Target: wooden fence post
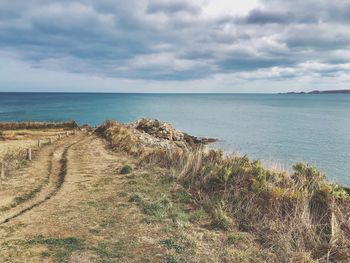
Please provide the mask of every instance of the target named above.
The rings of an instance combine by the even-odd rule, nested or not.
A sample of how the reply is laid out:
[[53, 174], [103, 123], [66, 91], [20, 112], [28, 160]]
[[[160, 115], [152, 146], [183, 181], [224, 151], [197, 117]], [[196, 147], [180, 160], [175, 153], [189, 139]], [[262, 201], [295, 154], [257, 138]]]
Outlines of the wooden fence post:
[[28, 150], [27, 148], [27, 158], [30, 162], [32, 159], [32, 152], [30, 147]]
[[4, 161], [2, 161], [1, 164], [1, 179], [5, 179], [5, 168]]

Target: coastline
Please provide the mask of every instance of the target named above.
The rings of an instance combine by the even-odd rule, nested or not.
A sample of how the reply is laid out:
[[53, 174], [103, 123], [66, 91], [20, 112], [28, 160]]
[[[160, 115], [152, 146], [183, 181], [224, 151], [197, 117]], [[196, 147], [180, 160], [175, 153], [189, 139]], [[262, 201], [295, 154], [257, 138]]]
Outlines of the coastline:
[[[17, 221], [31, 223], [22, 225], [12, 236], [24, 239], [24, 243], [7, 246], [3, 253], [5, 257], [11, 255], [15, 246], [25, 246], [17, 257], [26, 257], [31, 250], [32, 259], [39, 260], [44, 255], [35, 253], [39, 246], [47, 247], [46, 256], [66, 260], [82, 255], [93, 257], [125, 260], [132, 255], [133, 259], [143, 256], [152, 261], [156, 252], [163, 261], [169, 259], [188, 262], [204, 260], [207, 256], [233, 262], [273, 262], [281, 259], [286, 260], [315, 262], [328, 257], [332, 262], [350, 259], [350, 227], [346, 218], [350, 211], [350, 198], [348, 189], [327, 182], [324, 175], [312, 166], [302, 163], [294, 164], [292, 173], [268, 169], [258, 161], [252, 161], [245, 155], [224, 154], [221, 150], [209, 149], [208, 144], [212, 140], [195, 137], [174, 129], [170, 124], [150, 119], [141, 119], [128, 124], [121, 124], [110, 120], [97, 127], [37, 123], [29, 125], [27, 130], [24, 124], [2, 125], [8, 128], [1, 131], [2, 143], [9, 141], [18, 142], [32, 140], [33, 160], [25, 162], [1, 178], [2, 202], [0, 206], [1, 231], [9, 231]], [[117, 255], [109, 252], [115, 245], [109, 236], [122, 238], [123, 250]], [[34, 218], [51, 218], [37, 224]], [[56, 213], [57, 205], [56, 201], [60, 203], [60, 213]], [[203, 231], [210, 239], [201, 239]], [[73, 248], [64, 242], [74, 242]], [[143, 252], [139, 254], [135, 248], [140, 248]], [[148, 243], [144, 241], [150, 238], [154, 241]], [[128, 246], [136, 241], [138, 246]], [[82, 222], [89, 225], [88, 230]], [[94, 224], [100, 222], [97, 229]], [[122, 230], [127, 229], [128, 236]], [[84, 220], [88, 215], [89, 221]]]

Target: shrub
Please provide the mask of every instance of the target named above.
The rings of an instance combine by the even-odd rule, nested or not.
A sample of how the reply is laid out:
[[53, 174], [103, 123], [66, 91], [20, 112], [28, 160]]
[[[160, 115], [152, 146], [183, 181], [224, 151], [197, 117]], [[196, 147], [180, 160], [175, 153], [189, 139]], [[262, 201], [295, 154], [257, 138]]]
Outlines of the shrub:
[[122, 167], [120, 171], [120, 174], [128, 174], [132, 172], [132, 167], [130, 165], [126, 165]]

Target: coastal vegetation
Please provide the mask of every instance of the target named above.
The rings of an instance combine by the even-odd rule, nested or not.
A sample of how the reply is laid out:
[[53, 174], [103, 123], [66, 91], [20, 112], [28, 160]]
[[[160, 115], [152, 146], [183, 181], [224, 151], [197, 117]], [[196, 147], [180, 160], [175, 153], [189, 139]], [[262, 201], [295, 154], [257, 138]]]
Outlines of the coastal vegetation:
[[[135, 131], [129, 130], [121, 125], [113, 122], [107, 122], [100, 128], [113, 149], [120, 149], [119, 141], [129, 145], [137, 145], [140, 149], [134, 149], [128, 154], [136, 155], [140, 161], [140, 165], [157, 166], [171, 171], [175, 181], [181, 183], [197, 208], [207, 212], [212, 217], [212, 226], [229, 232], [234, 229], [252, 234], [257, 242], [278, 259], [285, 262], [302, 262], [315, 260], [329, 262], [346, 262], [350, 257], [350, 230], [349, 213], [350, 197], [348, 191], [336, 184], [327, 183], [325, 175], [313, 167], [304, 163], [294, 164], [292, 173], [264, 168], [259, 161], [251, 161], [247, 156], [227, 155], [219, 150], [207, 150], [200, 145], [184, 147], [155, 147], [151, 148], [135, 142], [136, 138]], [[112, 131], [125, 128], [122, 137]], [[156, 207], [164, 208], [166, 203], [152, 204]]]
[[177, 131], [168, 124], [154, 120], [142, 119], [126, 125], [111, 121], [106, 122], [95, 130], [87, 126], [69, 135], [64, 128], [12, 130], [2, 130], [4, 140], [0, 144], [0, 148], [4, 149], [3, 145], [26, 145], [52, 137], [57, 139], [41, 146], [31, 162], [25, 161], [0, 180], [1, 197], [0, 208], [0, 260], [7, 262], [119, 262], [336, 262], [348, 262], [350, 258], [350, 197], [347, 189], [327, 182], [324, 174], [308, 164], [302, 163], [294, 164], [292, 172], [266, 168], [258, 161], [251, 160], [246, 156], [227, 154], [219, 150], [210, 149], [206, 144], [215, 140], [208, 138], [199, 138]]

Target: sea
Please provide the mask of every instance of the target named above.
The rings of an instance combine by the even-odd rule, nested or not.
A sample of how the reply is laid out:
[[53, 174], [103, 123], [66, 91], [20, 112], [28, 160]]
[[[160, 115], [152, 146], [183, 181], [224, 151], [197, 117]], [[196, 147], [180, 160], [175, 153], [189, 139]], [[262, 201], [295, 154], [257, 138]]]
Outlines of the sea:
[[153, 118], [170, 123], [176, 128], [192, 135], [217, 138], [219, 141], [211, 147], [221, 148], [228, 153], [233, 152], [240, 155], [246, 154], [252, 159], [261, 160], [265, 166], [291, 171], [292, 164], [302, 161], [315, 166], [326, 174], [329, 181], [350, 187], [350, 95], [334, 94], [157, 94], [83, 93], [0, 93], [0, 121], [57, 121], [74, 120], [81, 124], [97, 125], [111, 119], [124, 123], [128, 123], [140, 118]]

